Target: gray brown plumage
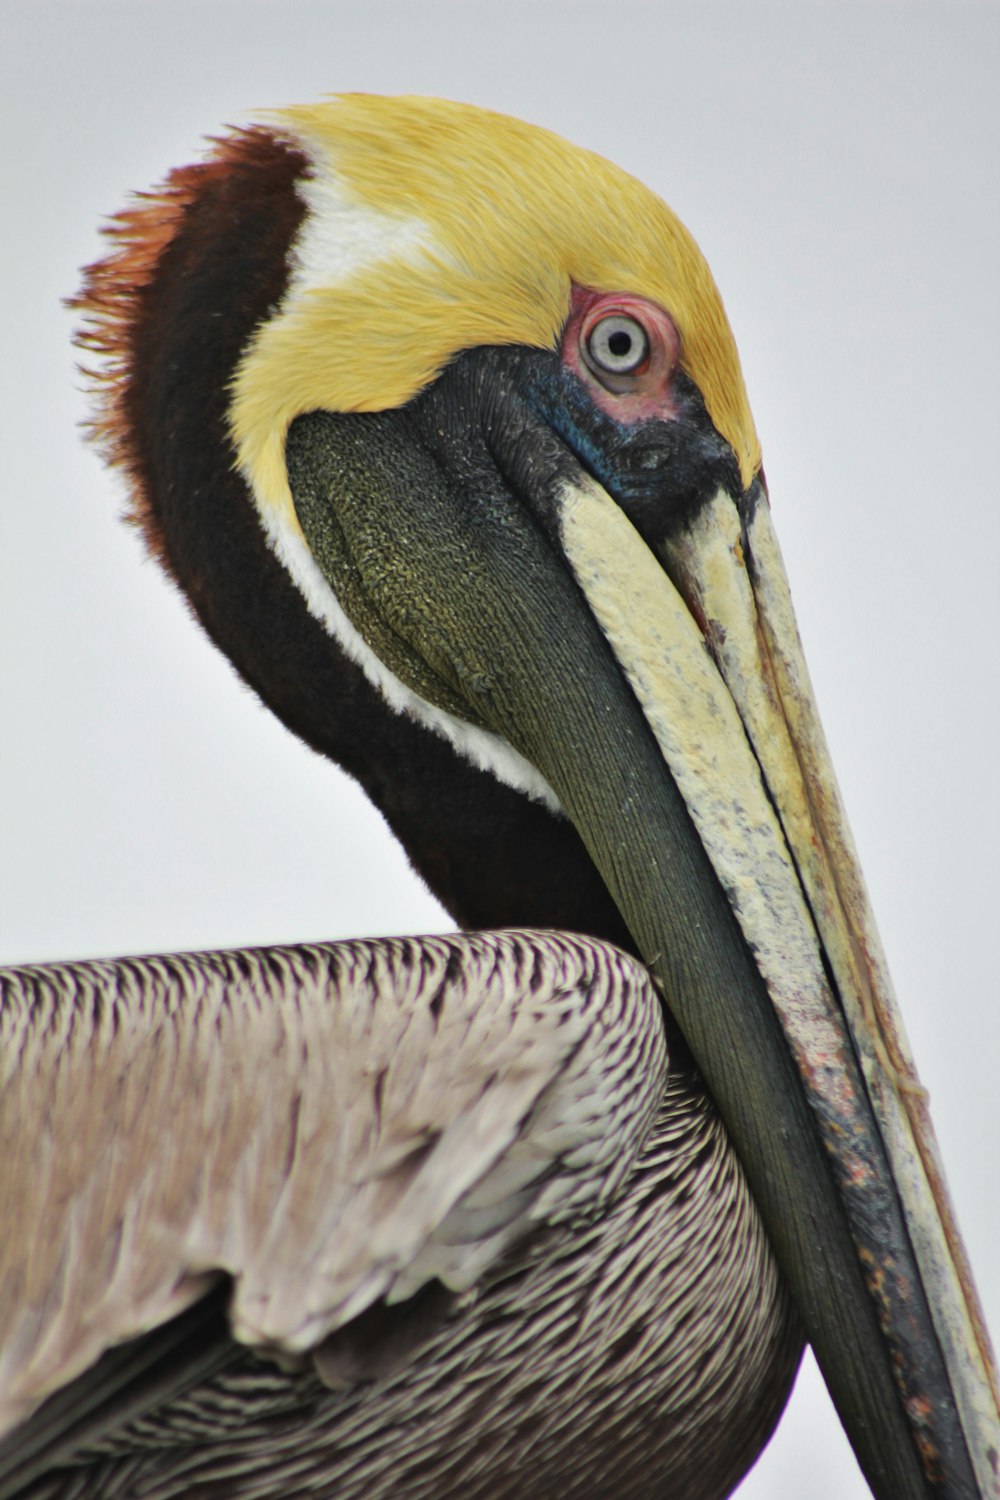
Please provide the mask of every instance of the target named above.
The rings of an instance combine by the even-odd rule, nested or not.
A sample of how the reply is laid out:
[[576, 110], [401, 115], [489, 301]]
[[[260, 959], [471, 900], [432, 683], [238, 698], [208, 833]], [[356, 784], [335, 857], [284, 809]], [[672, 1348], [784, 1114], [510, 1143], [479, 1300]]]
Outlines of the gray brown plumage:
[[[665, 1092], [666, 1060], [658, 1001], [643, 969], [608, 946], [551, 934], [510, 933], [14, 970], [3, 976], [4, 1055], [22, 1064], [2, 1097], [0, 1194], [12, 1212], [0, 1306], [7, 1422], [25, 1417], [39, 1397], [90, 1367], [104, 1344], [130, 1338], [190, 1306], [223, 1269], [232, 1279], [231, 1320], [243, 1342], [303, 1356], [287, 1380], [247, 1353], [132, 1423], [85, 1438], [90, 1465], [27, 1489], [31, 1496], [245, 1494], [380, 1496], [681, 1493], [696, 1473], [701, 1493], [724, 1492], [775, 1421], [795, 1365], [801, 1341], [740, 1170], [702, 1089], [677, 1067]], [[414, 1333], [410, 1298], [436, 1276], [454, 1295]], [[340, 1343], [335, 1332], [384, 1297], [394, 1306], [383, 1328]], [[44, 1133], [24, 1149], [25, 1082], [52, 1101]], [[53, 1204], [74, 1191], [65, 1244], [46, 1236]], [[419, 1411], [418, 1430], [402, 1452], [384, 1439]], [[742, 1434], [738, 1445], [719, 1444], [720, 1424]]]

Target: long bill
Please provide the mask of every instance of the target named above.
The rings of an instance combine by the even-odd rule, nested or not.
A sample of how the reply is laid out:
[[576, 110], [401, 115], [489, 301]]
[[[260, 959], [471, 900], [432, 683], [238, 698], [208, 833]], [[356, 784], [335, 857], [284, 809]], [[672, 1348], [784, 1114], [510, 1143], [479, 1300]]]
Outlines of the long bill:
[[[880, 1500], [993, 1495], [1000, 1428], [989, 1348], [941, 1176], [923, 1095], [916, 1083], [812, 700], [764, 491], [755, 485], [738, 504], [722, 491], [653, 552], [612, 497], [539, 424], [517, 426], [512, 440], [493, 423], [492, 454], [505, 453], [503, 474], [485, 458], [476, 469], [413, 441], [410, 414], [313, 415], [296, 422], [288, 439], [289, 477], [304, 535], [333, 587], [366, 599], [387, 635], [424, 663], [419, 692], [438, 682], [443, 701], [463, 700], [469, 720], [499, 735], [539, 771], [577, 830], [691, 1048], [741, 1158], [779, 1263], [862, 1468]], [[428, 427], [435, 442], [452, 429], [437, 419]]]
[[[563, 493], [563, 540], [571, 566], [643, 709], [759, 969], [813, 1113], [913, 1430], [925, 1475], [944, 1494], [964, 1492], [962, 1438], [982, 1494], [995, 1493], [1000, 1432], [996, 1373], [989, 1341], [946, 1186], [924, 1091], [919, 1085], [812, 693], [770, 510], [759, 482], [738, 506], [722, 491], [653, 556], [615, 503], [591, 480]], [[835, 1393], [839, 1356], [824, 1356], [822, 1334], [809, 1330]]]

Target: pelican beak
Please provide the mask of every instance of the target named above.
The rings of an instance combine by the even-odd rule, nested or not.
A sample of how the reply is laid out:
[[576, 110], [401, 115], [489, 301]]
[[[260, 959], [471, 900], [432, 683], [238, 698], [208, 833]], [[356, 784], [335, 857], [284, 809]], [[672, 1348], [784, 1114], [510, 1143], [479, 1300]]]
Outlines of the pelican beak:
[[[705, 427], [656, 433], [634, 467], [645, 487], [639, 504], [559, 435], [545, 406], [563, 401], [556, 357], [533, 351], [477, 350], [463, 356], [420, 399], [397, 411], [348, 417], [315, 412], [292, 426], [285, 455], [297, 513], [312, 554], [359, 622], [377, 619], [381, 653], [414, 688], [500, 736], [540, 771], [578, 832], [687, 1040], [741, 1158], [779, 1263], [873, 1493], [884, 1498], [992, 1494], [1000, 1431], [988, 1344], [945, 1191], [923, 1093], [916, 1082], [809, 687], [762, 481], [741, 493], [731, 455]], [[671, 474], [685, 474], [685, 497], [648, 504]]]
[[[924, 1092], [917, 1078], [813, 697], [766, 493], [758, 479], [738, 502], [721, 489], [690, 519], [650, 550], [632, 529], [622, 510], [590, 480], [565, 496], [563, 520], [566, 554], [653, 731], [758, 968], [811, 1113], [920, 1460], [923, 1482], [931, 1494], [993, 1494], [997, 1480], [997, 1391], [990, 1345], [945, 1183]], [[797, 1291], [800, 1309], [835, 1400], [869, 1473], [856, 1435], [873, 1416], [856, 1370], [845, 1361], [846, 1306], [830, 1309]], [[700, 1014], [698, 1000], [677, 999], [676, 1012], [725, 1115], [732, 1087], [713, 1022]], [[783, 1265], [793, 1287], [799, 1281], [802, 1246]], [[912, 1493], [896, 1486], [873, 1478], [879, 1494]], [[747, 1164], [762, 1208], [769, 1191]], [[741, 1125], [733, 1131], [741, 1151], [746, 1138]], [[779, 1226], [787, 1210], [773, 1203]]]

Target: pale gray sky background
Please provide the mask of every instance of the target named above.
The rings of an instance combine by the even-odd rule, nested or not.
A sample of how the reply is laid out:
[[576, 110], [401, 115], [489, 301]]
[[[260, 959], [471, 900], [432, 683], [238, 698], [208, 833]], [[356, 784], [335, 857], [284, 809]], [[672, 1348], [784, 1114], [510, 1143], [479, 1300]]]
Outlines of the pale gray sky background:
[[[74, 431], [81, 414], [61, 297], [76, 288], [78, 265], [98, 254], [97, 221], [198, 151], [200, 136], [266, 107], [343, 89], [440, 94], [492, 106], [547, 126], [618, 161], [663, 194], [697, 236], [720, 283], [742, 354], [776, 515], [814, 681], [987, 1309], [1000, 1325], [1000, 1228], [997, 735], [1000, 537], [996, 461], [1000, 383], [999, 7], [994, 4], [657, 3], [327, 3], [20, 0], [2, 5], [4, 436], [0, 456], [0, 960], [12, 961], [433, 929], [448, 925], [353, 787], [272, 721], [203, 639], [117, 517], [122, 495]], [[806, 1372], [778, 1435], [740, 1496], [852, 1500], [867, 1493], [815, 1376]]]

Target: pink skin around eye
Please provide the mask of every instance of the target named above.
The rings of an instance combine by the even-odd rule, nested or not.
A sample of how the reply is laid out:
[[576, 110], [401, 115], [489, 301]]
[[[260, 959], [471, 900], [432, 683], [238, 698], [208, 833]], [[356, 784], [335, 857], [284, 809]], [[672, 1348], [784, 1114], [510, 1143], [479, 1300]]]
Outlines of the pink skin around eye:
[[[569, 317], [563, 331], [561, 353], [564, 363], [587, 386], [596, 405], [616, 421], [629, 425], [652, 419], [671, 419], [677, 415], [672, 382], [680, 360], [680, 338], [673, 320], [658, 304], [635, 294], [597, 292], [574, 285]], [[641, 324], [649, 341], [649, 357], [632, 375], [608, 377], [608, 385], [591, 369], [583, 354], [583, 347], [590, 332], [601, 319], [617, 313], [633, 318]]]

